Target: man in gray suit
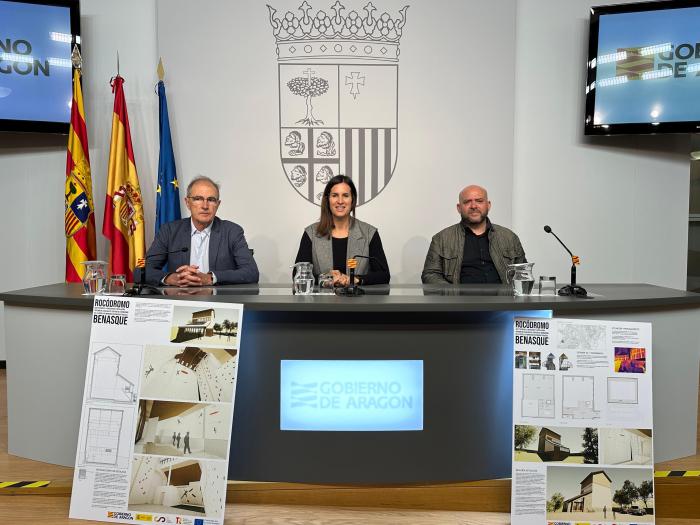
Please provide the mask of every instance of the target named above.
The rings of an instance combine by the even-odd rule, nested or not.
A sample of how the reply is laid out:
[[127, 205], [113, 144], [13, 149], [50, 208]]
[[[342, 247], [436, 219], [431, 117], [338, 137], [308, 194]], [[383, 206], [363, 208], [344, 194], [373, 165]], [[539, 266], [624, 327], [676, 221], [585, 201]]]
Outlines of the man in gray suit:
[[457, 210], [462, 218], [461, 222], [445, 229], [433, 236], [421, 276], [423, 283], [506, 283], [507, 265], [526, 262], [525, 253], [517, 235], [507, 228], [491, 223], [488, 216], [491, 206], [486, 190], [479, 186], [471, 185], [466, 187], [460, 192]]
[[[185, 203], [191, 214], [191, 218], [173, 221], [162, 226], [147, 253], [146, 283], [154, 285], [158, 284], [181, 287], [252, 283], [258, 282], [259, 274], [257, 266], [245, 239], [243, 230], [238, 224], [215, 217], [220, 204], [218, 184], [206, 176], [197, 176], [188, 185]], [[140, 276], [138, 271], [134, 278], [138, 282]], [[168, 272], [162, 270], [167, 262]]]

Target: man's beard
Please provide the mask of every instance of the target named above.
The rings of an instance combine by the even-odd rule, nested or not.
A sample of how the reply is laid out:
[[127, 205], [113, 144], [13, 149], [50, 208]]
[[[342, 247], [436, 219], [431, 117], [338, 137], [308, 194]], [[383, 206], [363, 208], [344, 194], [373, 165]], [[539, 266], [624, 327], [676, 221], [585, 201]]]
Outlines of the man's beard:
[[485, 213], [481, 214], [480, 213], [480, 218], [477, 220], [470, 218], [469, 215], [462, 215], [462, 218], [467, 224], [472, 225], [480, 225], [486, 222], [486, 220], [488, 216], [488, 212]]

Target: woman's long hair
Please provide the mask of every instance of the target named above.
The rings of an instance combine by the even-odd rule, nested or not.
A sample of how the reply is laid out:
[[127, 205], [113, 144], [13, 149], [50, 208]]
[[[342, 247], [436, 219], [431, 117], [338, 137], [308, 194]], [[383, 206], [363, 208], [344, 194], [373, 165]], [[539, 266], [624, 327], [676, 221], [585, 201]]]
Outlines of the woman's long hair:
[[344, 175], [337, 175], [329, 180], [324, 190], [321, 202], [321, 213], [317, 231], [318, 235], [322, 237], [330, 237], [334, 226], [333, 217], [330, 207], [329, 200], [329, 196], [333, 187], [338, 184], [343, 183], [347, 184], [350, 188], [352, 198], [351, 209], [351, 221], [354, 217], [357, 198], [357, 190], [351, 178]]

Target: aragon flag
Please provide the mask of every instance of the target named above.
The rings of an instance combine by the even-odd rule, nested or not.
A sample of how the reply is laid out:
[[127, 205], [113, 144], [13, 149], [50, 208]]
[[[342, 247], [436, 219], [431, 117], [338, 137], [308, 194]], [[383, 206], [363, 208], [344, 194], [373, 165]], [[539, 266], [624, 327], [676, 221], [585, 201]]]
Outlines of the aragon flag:
[[65, 207], [66, 265], [65, 278], [66, 282], [81, 282], [84, 274], [85, 267], [81, 262], [96, 259], [96, 241], [93, 196], [87, 134], [80, 76], [80, 70], [75, 68], [73, 78], [73, 95], [71, 109], [71, 118], [67, 149], [66, 176], [64, 197]]
[[112, 79], [111, 86], [115, 95], [113, 112], [104, 219], [102, 233], [110, 242], [110, 250], [109, 261], [111, 274], [125, 274], [128, 282], [133, 282], [133, 272], [139, 259], [145, 257], [145, 232], [142, 196], [136, 168], [130, 132], [126, 102], [123, 89], [124, 79], [118, 75]]
[[155, 231], [156, 235], [161, 225], [181, 218], [180, 207], [179, 189], [172, 143], [164, 81], [158, 81], [159, 115], [160, 149], [158, 171], [158, 179], [156, 193], [156, 210]]

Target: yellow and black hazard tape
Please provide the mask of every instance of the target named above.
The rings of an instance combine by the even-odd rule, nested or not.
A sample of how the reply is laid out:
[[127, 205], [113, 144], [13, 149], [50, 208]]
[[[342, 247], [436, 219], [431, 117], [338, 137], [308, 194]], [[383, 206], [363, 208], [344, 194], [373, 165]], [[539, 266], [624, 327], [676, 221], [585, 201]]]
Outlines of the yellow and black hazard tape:
[[681, 470], [675, 470], [671, 471], [654, 471], [654, 477], [658, 478], [677, 477], [700, 477], [700, 470], [683, 471]]
[[51, 481], [5, 481], [0, 483], [0, 489], [7, 488], [14, 488], [12, 489], [21, 488], [39, 488], [46, 487], [50, 485]]

